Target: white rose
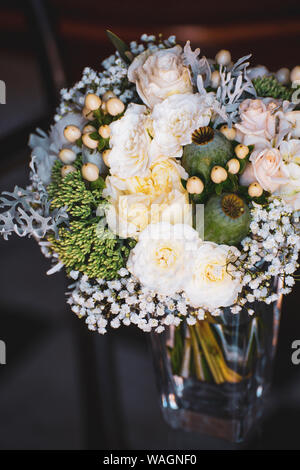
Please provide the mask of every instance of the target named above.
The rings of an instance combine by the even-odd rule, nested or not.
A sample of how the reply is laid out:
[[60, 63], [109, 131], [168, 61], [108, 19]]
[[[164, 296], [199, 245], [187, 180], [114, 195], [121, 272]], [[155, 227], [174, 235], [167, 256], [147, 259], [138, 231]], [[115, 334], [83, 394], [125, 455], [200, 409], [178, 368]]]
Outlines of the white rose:
[[143, 177], [148, 175], [150, 163], [149, 156], [150, 138], [146, 128], [147, 118], [145, 114], [146, 110], [145, 106], [134, 104], [130, 104], [122, 118], [110, 124], [111, 133], [110, 144], [112, 148], [107, 158], [111, 174], [124, 178], [135, 176], [139, 176]]
[[292, 206], [295, 211], [300, 210], [300, 167], [297, 163], [291, 162], [284, 166], [288, 181], [288, 183], [284, 185], [280, 186], [276, 194], [280, 196], [286, 203]]
[[151, 146], [151, 153], [153, 160], [158, 156], [164, 155], [168, 157], [181, 157], [182, 153], [182, 146], [192, 143], [192, 133], [200, 127], [206, 126], [209, 124], [212, 114], [212, 107], [214, 103], [214, 99], [213, 94], [209, 93], [204, 95], [186, 93], [188, 94], [179, 94], [171, 96], [159, 104], [155, 106], [152, 113], [154, 137]]
[[196, 308], [200, 307], [208, 309], [211, 311], [221, 307], [226, 307], [234, 304], [242, 287], [240, 279], [240, 274], [229, 261], [232, 261], [232, 257], [236, 258], [241, 254], [236, 248], [225, 245], [220, 245], [210, 242], [202, 242], [194, 256], [194, 260], [191, 269], [191, 274], [184, 287], [189, 303]]
[[171, 225], [167, 223], [150, 224], [141, 234], [138, 242], [131, 252], [127, 264], [128, 269], [140, 282], [143, 285], [159, 294], [173, 295], [177, 292], [181, 291], [189, 275], [190, 267], [190, 260], [193, 259], [193, 254], [199, 243], [198, 233], [190, 226], [181, 224]]
[[189, 72], [188, 68], [183, 65], [182, 47], [178, 45], [172, 48], [160, 50], [153, 52], [147, 50], [135, 58], [128, 70], [128, 80], [136, 84], [137, 91], [143, 102], [151, 108], [156, 104], [159, 103], [169, 96], [178, 93], [188, 93], [193, 91]]

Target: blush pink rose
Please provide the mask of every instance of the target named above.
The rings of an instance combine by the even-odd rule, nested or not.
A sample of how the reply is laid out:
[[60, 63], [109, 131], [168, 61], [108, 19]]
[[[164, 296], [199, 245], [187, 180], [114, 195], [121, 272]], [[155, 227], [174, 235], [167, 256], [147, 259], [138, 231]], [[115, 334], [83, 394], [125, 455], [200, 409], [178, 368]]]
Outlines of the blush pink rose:
[[244, 172], [241, 176], [240, 181], [242, 185], [248, 185], [255, 181], [259, 183], [263, 189], [272, 193], [276, 191], [281, 185], [287, 183], [287, 178], [281, 154], [278, 149], [272, 148], [254, 151], [251, 155], [247, 166]]
[[239, 109], [240, 113], [241, 122], [236, 124], [237, 134], [237, 140], [245, 145], [264, 145], [266, 140], [269, 141], [275, 137], [276, 131], [276, 113], [273, 112], [277, 108], [277, 104], [273, 102], [266, 104], [261, 100], [257, 99], [256, 100], [248, 99], [242, 102]]

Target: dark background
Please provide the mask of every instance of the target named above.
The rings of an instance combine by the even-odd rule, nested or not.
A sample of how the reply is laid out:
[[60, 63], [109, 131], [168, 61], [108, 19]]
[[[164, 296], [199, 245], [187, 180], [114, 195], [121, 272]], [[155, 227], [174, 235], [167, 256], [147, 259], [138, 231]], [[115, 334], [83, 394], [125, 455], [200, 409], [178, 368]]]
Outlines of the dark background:
[[[45, 273], [49, 266], [33, 240], [13, 237], [8, 242], [0, 241], [0, 338], [7, 343], [7, 365], [0, 365], [0, 449], [229, 449], [235, 447], [222, 441], [200, 435], [170, 430], [161, 418], [147, 336], [132, 328], [124, 328], [103, 337], [88, 331], [83, 321], [78, 320], [65, 305], [66, 282], [62, 272], [48, 278]], [[0, 79], [7, 83], [7, 105], [0, 105], [0, 189], [12, 190], [15, 185], [25, 186], [28, 181], [29, 152], [26, 146], [28, 134], [38, 126], [47, 128], [58, 101], [57, 89], [65, 84], [70, 85], [79, 79], [84, 66], [100, 67], [101, 59], [114, 51], [105, 36], [105, 29], [111, 29], [128, 41], [138, 39], [142, 33], [176, 34], [178, 39], [183, 42], [188, 39], [207, 56], [214, 56], [220, 48], [229, 48], [235, 59], [252, 51], [254, 64], [263, 63], [272, 70], [285, 66], [291, 67], [300, 64], [300, 13], [299, 0], [237, 2], [233, 0], [208, 2], [191, 0], [111, 1], [96, 0], [0, 1]], [[284, 301], [282, 322], [274, 374], [273, 387], [263, 424], [244, 449], [300, 449], [299, 425], [300, 413], [300, 368], [291, 364], [291, 341], [300, 338], [299, 291], [298, 287]]]

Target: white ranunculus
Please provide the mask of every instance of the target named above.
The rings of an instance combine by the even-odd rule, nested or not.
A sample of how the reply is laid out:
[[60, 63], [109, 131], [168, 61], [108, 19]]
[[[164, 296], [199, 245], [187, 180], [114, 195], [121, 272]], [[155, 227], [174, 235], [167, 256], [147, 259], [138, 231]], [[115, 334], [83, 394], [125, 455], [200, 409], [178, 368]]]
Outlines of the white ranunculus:
[[288, 122], [286, 123], [291, 126], [291, 136], [295, 138], [300, 138], [300, 111], [290, 111], [283, 114], [283, 121], [284, 121]]
[[215, 100], [213, 93], [208, 93], [204, 95], [187, 93], [188, 94], [178, 94], [171, 96], [155, 106], [152, 113], [154, 138], [151, 144], [151, 154], [153, 159], [163, 155], [170, 157], [181, 157], [182, 153], [182, 146], [192, 143], [192, 133], [200, 127], [207, 126], [212, 116], [212, 108]]
[[110, 174], [125, 178], [136, 176], [144, 177], [149, 175], [149, 171], [150, 161], [149, 156], [150, 138], [146, 126], [147, 119], [145, 106], [134, 104], [130, 104], [122, 118], [111, 123], [110, 125], [111, 133], [110, 142], [111, 150], [108, 156], [108, 161], [110, 168]]
[[291, 162], [284, 166], [288, 181], [288, 183], [284, 185], [280, 186], [276, 194], [280, 196], [286, 203], [292, 206], [295, 211], [300, 210], [300, 167], [297, 163]]
[[291, 162], [300, 164], [300, 140], [296, 139], [292, 139], [288, 141], [283, 141], [280, 145], [280, 152], [284, 161], [288, 163]]
[[193, 92], [189, 70], [183, 63], [183, 56], [181, 46], [177, 45], [172, 48], [159, 50], [152, 52], [148, 50], [136, 57], [128, 69], [128, 80], [136, 84], [137, 92], [144, 103], [151, 108], [156, 104], [159, 103], [169, 96], [180, 93], [180, 94]]
[[191, 273], [184, 287], [190, 305], [196, 308], [200, 307], [209, 309], [211, 311], [221, 307], [226, 307], [234, 304], [242, 287], [240, 277], [241, 273], [235, 269], [233, 265], [228, 261], [232, 261], [232, 257], [237, 258], [241, 253], [234, 247], [224, 245], [220, 245], [210, 242], [202, 242], [194, 256], [194, 260], [191, 269]]
[[138, 242], [131, 252], [127, 264], [128, 269], [140, 282], [144, 286], [160, 294], [166, 294], [171, 296], [182, 290], [185, 283], [190, 274], [190, 261], [192, 260], [199, 243], [198, 233], [190, 226], [181, 224], [171, 225], [167, 223], [150, 224], [141, 234]]

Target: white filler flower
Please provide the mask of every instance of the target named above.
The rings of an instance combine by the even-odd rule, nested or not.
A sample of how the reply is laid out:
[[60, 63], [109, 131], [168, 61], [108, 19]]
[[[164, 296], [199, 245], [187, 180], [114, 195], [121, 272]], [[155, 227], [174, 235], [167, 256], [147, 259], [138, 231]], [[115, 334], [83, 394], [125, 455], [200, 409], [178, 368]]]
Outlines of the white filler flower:
[[147, 116], [145, 115], [146, 107], [142, 105], [130, 104], [122, 118], [110, 124], [111, 133], [110, 144], [112, 148], [108, 156], [108, 162], [111, 174], [124, 178], [135, 176], [139, 176], [143, 177], [148, 176], [150, 163], [149, 158], [149, 154], [150, 138], [146, 128]]
[[185, 94], [177, 94], [169, 97], [161, 103], [155, 106], [152, 113], [154, 138], [151, 144], [152, 156], [154, 159], [158, 156], [164, 155], [168, 157], [181, 157], [182, 153], [182, 146], [192, 143], [192, 135], [193, 131], [200, 127], [209, 125], [212, 114], [212, 108], [214, 101], [213, 94], [208, 94], [204, 95], [187, 93]]
[[234, 266], [229, 262], [233, 257], [237, 257], [241, 254], [236, 248], [225, 245], [220, 245], [210, 242], [202, 242], [194, 256], [194, 260], [190, 275], [184, 287], [190, 305], [194, 307], [201, 307], [212, 311], [220, 307], [226, 307], [234, 304], [241, 289], [242, 288], [240, 278], [241, 273], [235, 270]]
[[171, 296], [177, 292], [181, 291], [186, 280], [190, 275], [190, 261], [193, 257], [199, 243], [199, 238], [198, 234], [193, 228], [188, 225], [180, 224], [172, 225], [163, 222], [158, 224], [150, 224], [141, 234], [137, 244], [130, 254], [127, 265], [128, 270], [145, 286], [149, 289], [155, 291], [159, 294], [167, 294]]

